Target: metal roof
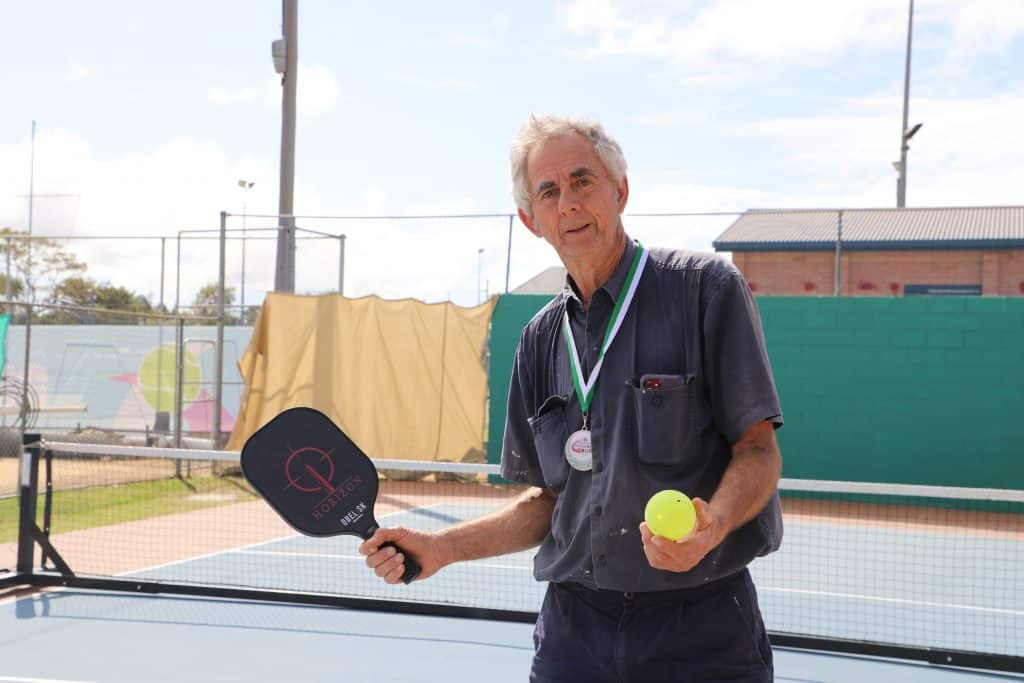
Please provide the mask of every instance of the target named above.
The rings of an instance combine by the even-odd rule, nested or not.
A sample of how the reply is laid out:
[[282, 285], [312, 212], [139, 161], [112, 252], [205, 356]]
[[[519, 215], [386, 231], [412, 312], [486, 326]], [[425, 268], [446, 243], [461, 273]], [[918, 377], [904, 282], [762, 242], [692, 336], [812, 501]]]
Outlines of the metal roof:
[[846, 250], [965, 249], [1024, 249], [1024, 206], [1004, 206], [1000, 207], [963, 207], [929, 208], [776, 210], [750, 210], [743, 214], [712, 243], [716, 251], [810, 251], [835, 249], [839, 212], [842, 211], [842, 247]]

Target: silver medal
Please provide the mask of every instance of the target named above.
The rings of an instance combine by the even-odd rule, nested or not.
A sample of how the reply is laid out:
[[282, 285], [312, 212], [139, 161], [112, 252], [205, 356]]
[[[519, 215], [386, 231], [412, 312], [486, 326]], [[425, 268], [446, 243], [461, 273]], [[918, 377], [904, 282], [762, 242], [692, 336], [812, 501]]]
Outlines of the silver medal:
[[572, 468], [581, 471], [588, 471], [592, 469], [593, 462], [591, 438], [591, 432], [585, 428], [577, 431], [570, 435], [565, 444], [564, 451], [566, 459]]

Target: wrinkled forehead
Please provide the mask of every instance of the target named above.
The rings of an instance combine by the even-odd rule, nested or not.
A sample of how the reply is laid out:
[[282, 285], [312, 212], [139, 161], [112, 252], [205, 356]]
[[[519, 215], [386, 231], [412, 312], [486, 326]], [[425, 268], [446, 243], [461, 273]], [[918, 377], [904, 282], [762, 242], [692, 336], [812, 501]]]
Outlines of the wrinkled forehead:
[[527, 158], [527, 178], [530, 188], [534, 189], [545, 183], [563, 181], [587, 171], [594, 174], [606, 174], [606, 170], [592, 141], [576, 133], [570, 133], [545, 140], [536, 144], [531, 150]]

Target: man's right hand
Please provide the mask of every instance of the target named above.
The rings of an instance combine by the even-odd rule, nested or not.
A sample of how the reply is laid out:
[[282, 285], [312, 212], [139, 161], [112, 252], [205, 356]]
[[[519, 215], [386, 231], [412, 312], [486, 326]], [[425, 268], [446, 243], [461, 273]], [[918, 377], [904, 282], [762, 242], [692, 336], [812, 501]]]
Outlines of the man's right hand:
[[445, 541], [438, 534], [402, 527], [379, 528], [370, 539], [363, 541], [357, 550], [366, 557], [366, 565], [389, 584], [399, 584], [404, 570], [404, 556], [391, 546], [381, 547], [385, 542], [392, 542], [411, 555], [420, 565], [422, 569], [416, 581], [428, 578], [451, 562], [447, 558]]

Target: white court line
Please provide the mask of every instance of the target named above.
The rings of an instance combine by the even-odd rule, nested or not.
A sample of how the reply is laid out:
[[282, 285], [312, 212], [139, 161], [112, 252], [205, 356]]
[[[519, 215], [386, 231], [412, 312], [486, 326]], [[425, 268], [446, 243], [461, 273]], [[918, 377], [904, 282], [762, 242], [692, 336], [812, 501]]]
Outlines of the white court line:
[[86, 681], [76, 681], [61, 679], [17, 677], [0, 676], [0, 681], [14, 683], [91, 683]]
[[236, 548], [232, 548], [165, 563], [121, 573], [115, 576], [129, 576], [139, 573], [152, 571], [185, 563], [232, 553], [243, 552], [249, 548], [253, 548], [295, 538], [301, 538], [301, 534], [295, 533], [293, 534], [251, 544]]
[[[234, 548], [230, 548], [205, 554], [134, 570], [116, 575], [131, 577], [136, 574], [142, 573], [209, 558], [236, 553], [241, 554], [249, 551], [249, 549], [297, 538], [304, 538], [305, 536], [297, 532], [289, 535]], [[407, 513], [410, 511], [397, 511], [383, 516], [382, 520], [392, 516]], [[445, 504], [444, 502], [428, 506], [415, 508], [415, 510], [425, 510]], [[303, 553], [296, 553], [296, 555], [303, 555]]]
[[991, 608], [951, 603], [941, 603], [858, 594], [853, 594], [836, 592], [772, 587], [768, 587], [757, 585], [757, 591], [766, 591], [849, 599], [887, 603], [928, 607], [983, 612], [1016, 616], [1024, 616], [1024, 611], [995, 608]]
[[[239, 554], [295, 557], [325, 559], [350, 559], [361, 560], [366, 559], [361, 555], [322, 553], [308, 553], [276, 551], [244, 550], [234, 551]], [[532, 571], [532, 566], [516, 565], [505, 565], [501, 564], [485, 563], [477, 561], [472, 561], [459, 564], [471, 564], [476, 567], [516, 570]]]

